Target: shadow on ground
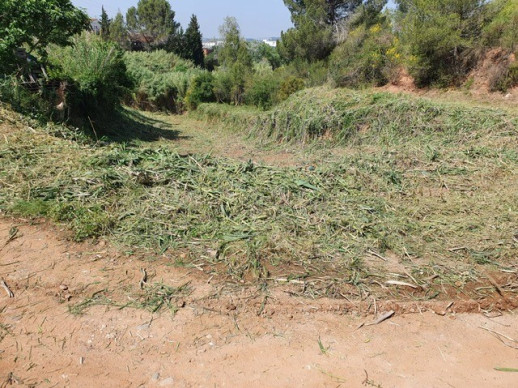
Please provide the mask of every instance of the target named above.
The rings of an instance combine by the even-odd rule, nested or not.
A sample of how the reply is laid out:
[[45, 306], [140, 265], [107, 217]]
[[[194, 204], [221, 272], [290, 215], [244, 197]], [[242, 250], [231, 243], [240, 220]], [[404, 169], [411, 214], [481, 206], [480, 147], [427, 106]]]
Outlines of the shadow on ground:
[[181, 135], [181, 131], [174, 129], [172, 125], [164, 121], [148, 117], [137, 111], [129, 109], [124, 109], [119, 112], [109, 122], [105, 122], [102, 126], [103, 130], [102, 134], [107, 137], [108, 141], [113, 142], [130, 143], [135, 141], [152, 142], [158, 141], [162, 139], [173, 141], [187, 139], [191, 137]]

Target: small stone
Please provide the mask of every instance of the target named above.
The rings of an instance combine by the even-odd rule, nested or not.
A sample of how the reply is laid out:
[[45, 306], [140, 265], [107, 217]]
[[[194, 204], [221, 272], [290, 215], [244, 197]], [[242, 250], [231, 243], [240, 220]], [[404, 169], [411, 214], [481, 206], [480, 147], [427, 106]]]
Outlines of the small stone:
[[152, 376], [152, 380], [157, 381], [160, 379], [160, 373], [158, 372], [154, 373]]
[[237, 308], [237, 306], [231, 303], [229, 303], [226, 307], [228, 311], [235, 311]]
[[64, 284], [60, 285], [59, 288], [63, 291], [64, 291], [68, 290], [68, 286]]
[[159, 383], [159, 386], [163, 387], [172, 386], [174, 385], [174, 379], [171, 377], [169, 377], [163, 380]]

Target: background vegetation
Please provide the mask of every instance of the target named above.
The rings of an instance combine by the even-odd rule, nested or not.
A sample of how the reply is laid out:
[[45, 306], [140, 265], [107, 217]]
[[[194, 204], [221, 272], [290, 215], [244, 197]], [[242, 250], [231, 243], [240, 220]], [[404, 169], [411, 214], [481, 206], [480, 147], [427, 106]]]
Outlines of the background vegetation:
[[[76, 35], [87, 26], [87, 17], [67, 0], [54, 0], [48, 8], [39, 0], [20, 3], [10, 1], [2, 3], [0, 26], [6, 34], [0, 41], [0, 61], [4, 78], [0, 85], [0, 97], [27, 112], [40, 113], [44, 119], [83, 121], [98, 120], [118, 109], [122, 103], [150, 110], [166, 110], [177, 113], [197, 108], [200, 103], [215, 101], [235, 105], [247, 104], [266, 110], [284, 101], [293, 93], [304, 88], [325, 85], [359, 88], [397, 82], [402, 72], [409, 72], [418, 87], [452, 87], [468, 82], [468, 74], [492, 51], [497, 50], [500, 58], [489, 80], [491, 90], [505, 91], [518, 83], [518, 66], [515, 61], [518, 32], [518, 3], [514, 0], [432, 0], [399, 0], [395, 9], [387, 9], [385, 0], [298, 1], [284, 0], [292, 16], [293, 28], [283, 33], [276, 49], [265, 44], [246, 42], [235, 18], [227, 17], [220, 29], [223, 44], [205, 58], [198, 19], [193, 15], [185, 31], [175, 19], [174, 11], [166, 0], [141, 0], [124, 15], [120, 13], [112, 20], [102, 8], [100, 36], [86, 33]], [[27, 59], [21, 58], [15, 51], [22, 48], [28, 53]], [[40, 66], [48, 71], [41, 76]], [[55, 110], [62, 103], [66, 108]], [[36, 22], [23, 24], [25, 19]]]

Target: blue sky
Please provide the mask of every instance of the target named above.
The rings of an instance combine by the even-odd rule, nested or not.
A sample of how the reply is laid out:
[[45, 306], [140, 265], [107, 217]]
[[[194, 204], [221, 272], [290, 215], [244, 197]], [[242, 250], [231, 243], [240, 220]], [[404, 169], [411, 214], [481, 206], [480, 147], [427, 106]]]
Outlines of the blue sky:
[[[171, 7], [176, 13], [176, 18], [185, 29], [193, 13], [197, 15], [204, 38], [219, 37], [218, 29], [226, 16], [233, 16], [237, 18], [243, 35], [248, 38], [262, 38], [280, 36], [280, 32], [291, 27], [290, 15], [282, 0], [264, 0], [258, 1], [238, 0], [170, 0]], [[99, 17], [103, 4], [110, 17], [114, 17], [119, 10], [125, 15], [127, 9], [137, 4], [139, 0], [122, 0], [118, 1], [108, 0], [72, 0], [73, 4], [81, 8], [85, 8], [91, 17]]]

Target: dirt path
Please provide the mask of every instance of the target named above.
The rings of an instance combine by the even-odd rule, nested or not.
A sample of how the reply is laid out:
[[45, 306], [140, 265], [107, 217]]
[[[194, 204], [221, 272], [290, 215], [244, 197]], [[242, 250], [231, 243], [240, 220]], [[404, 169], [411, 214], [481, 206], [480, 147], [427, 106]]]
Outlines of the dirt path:
[[[336, 386], [349, 387], [371, 386], [376, 387], [518, 387], [518, 373], [496, 371], [496, 367], [518, 368], [518, 351], [498, 340], [490, 330], [511, 338], [518, 338], [518, 318], [514, 313], [496, 314], [455, 314], [452, 307], [443, 317], [430, 311], [413, 314], [398, 314], [381, 324], [357, 328], [361, 323], [373, 321], [373, 316], [345, 311], [332, 301], [293, 298], [282, 290], [275, 290], [266, 297], [256, 295], [258, 291], [228, 287], [213, 282], [196, 269], [176, 269], [168, 265], [168, 258], [152, 258], [143, 254], [126, 255], [104, 245], [75, 244], [67, 241], [65, 234], [43, 223], [31, 225], [24, 222], [0, 219], [0, 275], [15, 294], [12, 299], [0, 288], [0, 386], [141, 387], [233, 387]], [[71, 314], [68, 308], [101, 293], [119, 304], [138, 296], [142, 266], [149, 273], [148, 286], [155, 282], [177, 286], [190, 281], [191, 295], [177, 302], [182, 307], [174, 317], [168, 312], [154, 313], [144, 310], [111, 306], [92, 306], [80, 316]], [[512, 346], [518, 345], [502, 336], [501, 340]], [[387, 307], [378, 305], [379, 312], [386, 312]]]

